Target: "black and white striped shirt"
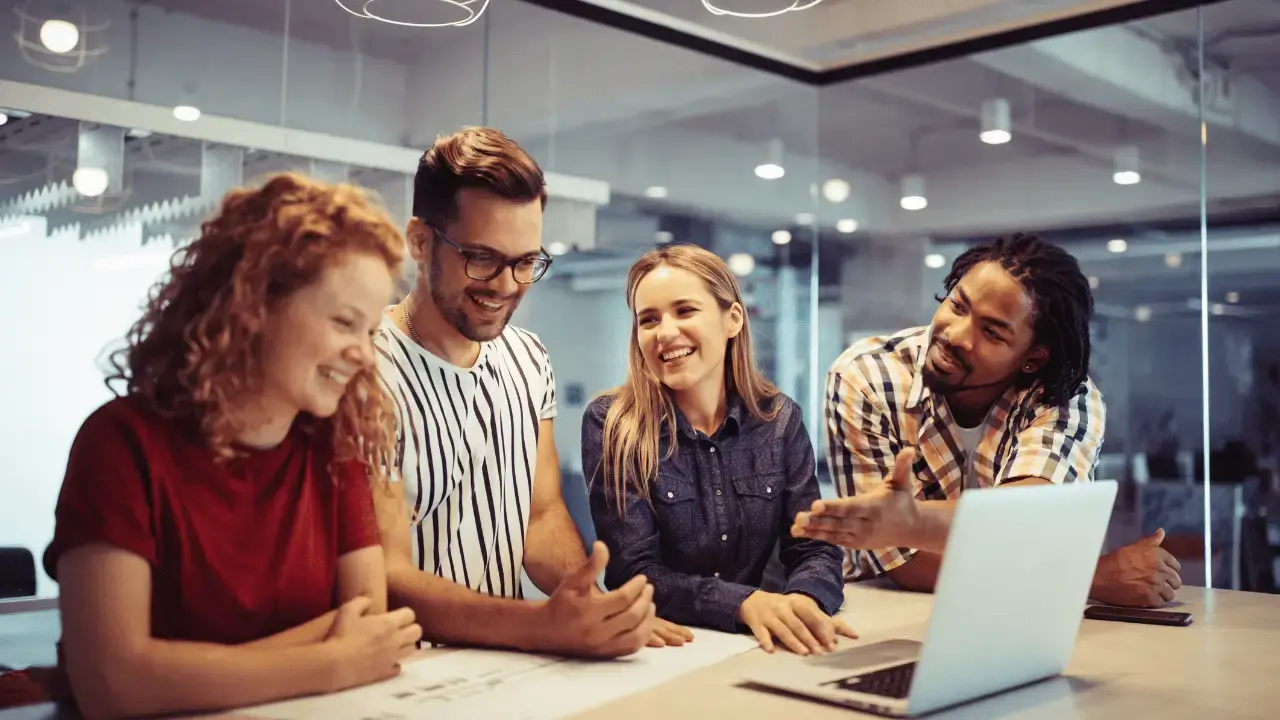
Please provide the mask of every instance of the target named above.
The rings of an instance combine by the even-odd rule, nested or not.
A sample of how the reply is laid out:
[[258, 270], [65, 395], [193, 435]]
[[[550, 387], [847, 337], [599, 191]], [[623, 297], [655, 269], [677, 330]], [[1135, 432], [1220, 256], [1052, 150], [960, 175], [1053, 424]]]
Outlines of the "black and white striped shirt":
[[476, 591], [504, 597], [520, 598], [525, 536], [529, 520], [540, 421], [556, 416], [555, 380], [545, 348], [535, 334], [508, 325], [497, 339], [482, 344], [479, 358], [471, 368], [458, 368], [422, 348], [385, 317], [375, 337], [380, 374], [397, 407], [399, 464], [405, 486], [405, 499], [414, 513], [412, 543], [416, 566]]

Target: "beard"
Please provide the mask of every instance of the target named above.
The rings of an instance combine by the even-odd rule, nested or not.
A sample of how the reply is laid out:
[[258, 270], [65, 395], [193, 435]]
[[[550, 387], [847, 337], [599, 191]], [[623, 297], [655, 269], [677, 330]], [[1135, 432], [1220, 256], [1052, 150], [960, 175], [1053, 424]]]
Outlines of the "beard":
[[927, 357], [922, 368], [922, 379], [926, 387], [932, 391], [944, 395], [963, 389], [965, 381], [973, 371], [971, 365], [950, 348], [943, 345], [935, 337], [926, 352], [928, 356], [936, 352], [946, 354], [960, 367], [951, 374], [945, 375], [935, 368], [932, 361]]
[[519, 296], [510, 299], [510, 307], [500, 319], [484, 322], [475, 320], [468, 314], [466, 306], [473, 303], [469, 295], [498, 299], [498, 295], [490, 292], [464, 291], [448, 294], [443, 287], [439, 262], [435, 261], [430, 265], [429, 276], [430, 296], [443, 318], [468, 340], [475, 342], [488, 342], [499, 337], [509, 322], [519, 304]]

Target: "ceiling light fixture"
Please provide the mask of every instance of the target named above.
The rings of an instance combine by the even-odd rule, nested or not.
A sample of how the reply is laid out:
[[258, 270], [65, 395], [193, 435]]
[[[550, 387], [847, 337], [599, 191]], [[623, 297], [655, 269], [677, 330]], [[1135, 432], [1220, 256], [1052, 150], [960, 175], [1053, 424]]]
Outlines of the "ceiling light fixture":
[[789, 230], [781, 229], [773, 232], [771, 236], [771, 239], [774, 244], [780, 246], [789, 244], [793, 238]]
[[785, 175], [785, 170], [782, 165], [782, 159], [783, 149], [781, 141], [775, 139], [770, 141], [767, 161], [759, 165], [755, 168], [755, 173], [757, 177], [768, 180], [774, 180], [779, 179]]
[[673, 233], [665, 230], [660, 230], [655, 233], [655, 241], [659, 244], [667, 244], [674, 241]]
[[925, 256], [924, 261], [926, 266], [932, 269], [939, 269], [945, 266], [945, 258], [943, 255], [936, 253], [931, 253]]
[[357, 17], [374, 20], [394, 25], [409, 27], [460, 27], [469, 25], [479, 19], [487, 7], [489, 0], [437, 0], [446, 5], [451, 5], [467, 13], [466, 17], [455, 21], [427, 23], [393, 19], [382, 15], [376, 14], [374, 10], [375, 0], [334, 0], [340, 7], [347, 12]]
[[1117, 184], [1124, 185], [1132, 185], [1140, 183], [1141, 179], [1140, 168], [1140, 157], [1138, 148], [1134, 146], [1126, 146], [1117, 149], [1115, 155], [1115, 168], [1112, 180]]
[[646, 197], [656, 199], [662, 199], [668, 197], [668, 190], [663, 186], [655, 186], [646, 187], [643, 193]]
[[1100, 284], [1100, 278], [1096, 276], [1088, 276], [1088, 283], [1091, 290], [1095, 290], [1099, 288]]
[[109, 177], [106, 170], [98, 167], [79, 167], [73, 172], [72, 183], [74, 188], [82, 195], [89, 197], [97, 197], [102, 195], [106, 190], [109, 184]]
[[564, 255], [569, 251], [569, 247], [564, 242], [553, 242], [548, 245], [547, 251], [552, 255]]
[[1138, 305], [1135, 309], [1134, 317], [1139, 322], [1146, 322], [1150, 320], [1152, 313], [1152, 309], [1146, 305]]
[[1009, 143], [1012, 139], [1010, 106], [1007, 100], [1003, 98], [993, 98], [984, 102], [982, 107], [980, 139], [984, 143], [994, 145]]
[[10, 117], [4, 112], [0, 112], [0, 126], [1, 126], [7, 123]]
[[707, 10], [714, 15], [738, 17], [743, 18], [764, 18], [775, 17], [790, 12], [797, 12], [811, 8], [819, 4], [823, 0], [794, 0], [789, 6], [776, 10], [753, 12], [730, 11], [721, 9], [715, 6], [708, 0], [702, 0], [702, 3]]
[[1166, 266], [1171, 269], [1175, 269], [1181, 267], [1183, 259], [1181, 252], [1168, 252], [1165, 256], [1164, 261]]
[[925, 193], [925, 185], [923, 177], [917, 174], [909, 174], [902, 179], [902, 192], [900, 205], [904, 210], [915, 211], [926, 209], [928, 203]]
[[753, 256], [747, 253], [733, 253], [727, 260], [727, 264], [729, 268], [736, 276], [743, 277], [751, 274], [755, 267], [755, 261]]
[[843, 234], [851, 234], [857, 231], [859, 227], [859, 223], [856, 219], [848, 218], [837, 220], [836, 229]]
[[850, 196], [851, 190], [850, 184], [846, 181], [840, 178], [832, 178], [825, 181], [822, 186], [822, 193], [824, 198], [832, 203], [840, 203], [845, 201]]
[[1240, 300], [1240, 296], [1239, 292], [1235, 291], [1230, 291], [1226, 293], [1225, 300], [1226, 298], [1227, 303], [1234, 304], [1238, 303]]
[[202, 115], [201, 110], [197, 107], [189, 105], [178, 105], [173, 108], [173, 116], [177, 119], [184, 122], [193, 122], [199, 119]]
[[1117, 238], [1108, 241], [1107, 246], [1108, 251], [1118, 254], [1126, 252], [1128, 248], [1127, 240]]
[[39, 33], [41, 44], [50, 51], [59, 54], [63, 54], [69, 52], [77, 47], [80, 41], [80, 30], [76, 25], [66, 20], [51, 19], [44, 22], [41, 26]]

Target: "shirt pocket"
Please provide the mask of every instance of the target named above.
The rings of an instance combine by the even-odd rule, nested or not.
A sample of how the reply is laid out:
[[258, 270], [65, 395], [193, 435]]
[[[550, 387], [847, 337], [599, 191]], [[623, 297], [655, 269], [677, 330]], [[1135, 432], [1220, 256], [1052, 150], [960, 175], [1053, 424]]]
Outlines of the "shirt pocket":
[[734, 480], [733, 485], [741, 507], [742, 519], [745, 526], [758, 531], [772, 531], [779, 523], [783, 505], [779, 500], [784, 490], [785, 474], [781, 471], [772, 471], [751, 474]]
[[698, 506], [696, 488], [688, 479], [660, 473], [651, 491], [661, 544], [665, 551], [688, 555], [696, 553], [699, 545], [699, 534], [704, 531]]

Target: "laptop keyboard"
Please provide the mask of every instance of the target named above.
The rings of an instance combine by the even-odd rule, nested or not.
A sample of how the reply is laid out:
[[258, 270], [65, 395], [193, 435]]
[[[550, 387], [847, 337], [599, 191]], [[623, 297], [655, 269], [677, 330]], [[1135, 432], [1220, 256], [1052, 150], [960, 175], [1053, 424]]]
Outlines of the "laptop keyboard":
[[916, 663], [910, 662], [829, 682], [824, 684], [838, 689], [898, 699], [906, 698], [910, 689]]

